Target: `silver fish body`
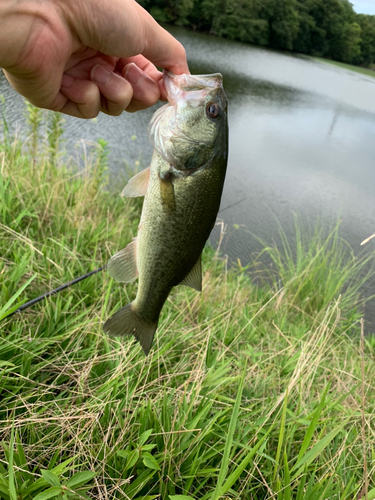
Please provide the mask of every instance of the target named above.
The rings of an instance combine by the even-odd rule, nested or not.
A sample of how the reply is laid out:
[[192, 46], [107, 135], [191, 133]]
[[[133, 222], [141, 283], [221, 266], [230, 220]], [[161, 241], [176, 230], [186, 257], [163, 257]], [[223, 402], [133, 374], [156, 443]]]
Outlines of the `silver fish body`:
[[162, 308], [172, 288], [180, 284], [190, 286], [200, 291], [202, 283], [201, 262], [201, 253], [215, 222], [220, 202], [226, 171], [228, 151], [227, 101], [223, 88], [221, 75], [173, 75], [167, 72], [164, 77], [169, 103], [154, 114], [149, 127], [150, 138], [154, 145], [154, 151], [150, 167], [141, 172], [131, 179], [123, 191], [124, 196], [145, 196], [137, 237], [123, 250], [114, 255], [108, 264], [108, 271], [115, 280], [129, 283], [139, 276], [139, 284], [136, 299], [113, 315], [104, 325], [104, 330], [111, 335], [133, 334], [140, 342], [146, 356], [150, 350]]

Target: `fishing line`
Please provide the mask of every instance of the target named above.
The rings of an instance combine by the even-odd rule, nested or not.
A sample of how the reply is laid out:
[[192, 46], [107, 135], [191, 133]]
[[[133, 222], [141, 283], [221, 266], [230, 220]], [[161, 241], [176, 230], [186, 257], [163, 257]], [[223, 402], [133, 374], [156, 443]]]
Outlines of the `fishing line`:
[[74, 279], [73, 280], [62, 285], [55, 289], [45, 293], [42, 295], [27, 302], [22, 305], [16, 310], [12, 312], [6, 316], [2, 318], [3, 320], [30, 307], [39, 302], [79, 282], [101, 271], [107, 267], [106, 265], [101, 267], [86, 274]]
[[222, 213], [222, 212], [235, 206], [242, 202], [247, 200], [247, 196], [246, 198], [240, 199], [239, 201], [235, 202], [232, 204], [231, 204], [220, 210], [219, 211], [218, 213]]

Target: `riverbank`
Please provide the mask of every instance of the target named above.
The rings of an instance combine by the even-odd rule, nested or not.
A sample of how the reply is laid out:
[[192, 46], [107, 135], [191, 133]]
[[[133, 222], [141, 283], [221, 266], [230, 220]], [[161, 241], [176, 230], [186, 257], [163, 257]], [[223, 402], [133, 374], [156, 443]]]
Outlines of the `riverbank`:
[[367, 75], [368, 76], [375, 77], [375, 70], [358, 66], [353, 65], [340, 62], [324, 58], [309, 56], [307, 56], [309, 59], [320, 62], [332, 65], [348, 70]]
[[[0, 349], [0, 498], [15, 500], [62, 498], [216, 499], [220, 498], [289, 499], [362, 498], [375, 499], [375, 482], [371, 476], [364, 482], [364, 469], [372, 470], [371, 431], [374, 426], [374, 340], [365, 339], [363, 352], [360, 343], [360, 306], [357, 277], [362, 264], [340, 239], [336, 228], [327, 240], [318, 229], [309, 239], [297, 231], [296, 260], [286, 241], [284, 249], [266, 248], [273, 261], [272, 270], [259, 270], [261, 286], [253, 284], [245, 267], [230, 268], [215, 250], [206, 247], [203, 254], [203, 290], [200, 294], [184, 286], [174, 288], [163, 310], [156, 339], [149, 356], [145, 358], [138, 344], [129, 338], [113, 339], [104, 336], [101, 326], [106, 318], [134, 297], [137, 285], [118, 285], [104, 271], [2, 323]], [[7, 135], [0, 140], [0, 317], [20, 303], [105, 264], [110, 255], [127, 244], [136, 233], [142, 202], [122, 198], [110, 187], [107, 172], [108, 149], [104, 141], [82, 154], [85, 170], [78, 173], [73, 160], [65, 155], [60, 144], [63, 124], [57, 115], [48, 115], [29, 107], [27, 141]]]

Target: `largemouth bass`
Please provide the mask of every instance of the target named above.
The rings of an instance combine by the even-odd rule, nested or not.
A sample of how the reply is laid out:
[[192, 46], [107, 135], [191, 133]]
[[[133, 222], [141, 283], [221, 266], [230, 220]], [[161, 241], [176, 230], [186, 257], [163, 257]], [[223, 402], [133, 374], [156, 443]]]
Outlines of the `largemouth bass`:
[[115, 254], [108, 263], [109, 274], [116, 280], [122, 282], [132, 282], [139, 275], [139, 284], [136, 299], [118, 311], [104, 325], [104, 331], [112, 335], [133, 334], [139, 341], [146, 356], [150, 350], [162, 307], [173, 287], [181, 284], [202, 291], [201, 253], [214, 225], [219, 208], [227, 166], [228, 146], [227, 103], [220, 74], [194, 76], [185, 74], [177, 75], [164, 72], [164, 83], [167, 93], [168, 103], [153, 114], [149, 127], [150, 139], [155, 148], [150, 166], [133, 177], [124, 188], [122, 196], [145, 196], [137, 237], [124, 249]]

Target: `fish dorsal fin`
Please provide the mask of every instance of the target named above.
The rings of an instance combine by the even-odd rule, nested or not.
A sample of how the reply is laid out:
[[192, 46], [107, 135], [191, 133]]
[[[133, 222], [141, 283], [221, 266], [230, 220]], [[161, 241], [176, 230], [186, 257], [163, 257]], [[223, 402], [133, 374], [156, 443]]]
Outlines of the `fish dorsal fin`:
[[192, 269], [186, 277], [182, 280], [180, 284], [191, 287], [192, 288], [198, 291], [202, 291], [202, 278], [201, 259], [201, 255]]
[[135, 237], [129, 245], [128, 243], [127, 247], [121, 250], [112, 257], [108, 263], [107, 268], [110, 276], [114, 279], [120, 282], [130, 283], [136, 279], [138, 275], [137, 261], [136, 258], [137, 240]]
[[135, 176], [131, 178], [125, 187], [122, 192], [122, 197], [134, 197], [145, 196], [148, 187], [150, 174], [150, 167], [148, 167], [135, 175]]

